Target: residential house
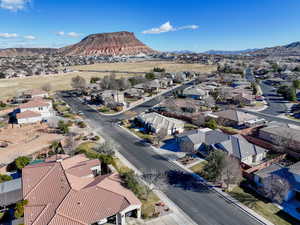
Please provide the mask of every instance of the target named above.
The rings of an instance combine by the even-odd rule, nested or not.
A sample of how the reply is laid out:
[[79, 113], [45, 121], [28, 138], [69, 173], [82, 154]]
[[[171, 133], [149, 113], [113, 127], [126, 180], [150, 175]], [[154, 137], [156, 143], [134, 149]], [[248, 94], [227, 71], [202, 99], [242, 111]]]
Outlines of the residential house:
[[45, 91], [37, 89], [32, 89], [34, 90], [28, 90], [23, 93], [23, 96], [26, 98], [48, 98], [49, 96], [49, 94]]
[[22, 179], [23, 199], [28, 200], [28, 204], [24, 207], [24, 224], [29, 225], [51, 225], [64, 224], [75, 225], [108, 224], [106, 223], [121, 225], [126, 224], [126, 217], [131, 216], [139, 218], [141, 213], [141, 203], [131, 191], [122, 186], [119, 175], [116, 173], [101, 175], [101, 162], [97, 159], [90, 160], [82, 154], [71, 157], [66, 156], [60, 157], [55, 156], [42, 163], [26, 166], [22, 171]]
[[46, 101], [42, 99], [34, 99], [26, 103], [20, 105], [13, 113], [16, 119], [18, 124], [22, 124], [33, 123], [37, 122], [46, 121], [51, 117], [53, 116], [52, 103], [51, 101]]
[[138, 116], [137, 119], [140, 122], [150, 131], [156, 133], [160, 131], [162, 129], [166, 129], [168, 135], [171, 135], [176, 133], [180, 133], [184, 131], [184, 122], [180, 120], [172, 118], [166, 117], [157, 113], [153, 112], [151, 113], [144, 113]]
[[219, 123], [225, 126], [238, 127], [245, 125], [246, 122], [252, 120], [257, 120], [255, 119], [259, 118], [251, 114], [240, 111], [234, 110], [226, 110], [222, 111], [213, 113], [214, 117], [215, 118], [216, 118]]
[[184, 94], [182, 95], [188, 98], [197, 99], [204, 99], [204, 98], [209, 96], [208, 91], [197, 86], [193, 86], [189, 87], [183, 90], [182, 94]]
[[115, 104], [115, 103], [119, 104], [123, 104], [125, 100], [124, 97], [124, 92], [119, 91], [115, 90], [105, 90], [93, 95], [92, 96], [93, 101], [99, 102], [99, 103], [104, 105]]
[[158, 92], [161, 87], [161, 84], [159, 79], [153, 79], [155, 80], [147, 81], [148, 82], [138, 84], [134, 86], [134, 88], [144, 90], [142, 91], [149, 92]]
[[242, 92], [243, 93], [239, 93], [233, 96], [233, 101], [237, 103], [241, 103], [245, 105], [254, 105], [256, 101], [255, 100], [255, 96], [253, 96], [253, 95]]
[[167, 88], [172, 86], [173, 84], [173, 79], [165, 77], [161, 79], [160, 78], [160, 82], [161, 88]]
[[233, 156], [243, 163], [250, 165], [261, 163], [266, 156], [267, 151], [260, 147], [250, 143], [244, 138], [240, 135], [228, 135], [218, 130], [212, 130], [208, 128], [193, 130], [176, 136], [176, 139], [180, 146], [181, 150], [189, 149], [189, 151], [198, 151], [205, 155], [206, 155], [212, 150], [222, 150], [228, 154]]
[[296, 126], [293, 126], [285, 124], [274, 122], [270, 122], [267, 126], [260, 129], [258, 135], [258, 137], [262, 139], [272, 143], [276, 145], [284, 146], [295, 150], [299, 150], [300, 148], [300, 127]]
[[124, 96], [128, 98], [141, 98], [144, 93], [144, 90], [142, 89], [135, 88], [131, 88], [124, 91]]
[[[269, 166], [254, 173], [254, 182], [256, 183], [258, 192], [263, 194], [265, 193], [260, 191], [264, 189], [264, 188], [271, 189], [273, 184], [268, 181], [271, 179], [281, 179], [285, 181], [288, 185], [284, 186], [288, 189], [281, 191], [283, 192], [279, 195], [283, 195], [283, 201], [278, 203], [282, 204], [281, 205], [284, 211], [298, 219], [300, 219], [299, 206], [300, 208], [300, 162], [295, 163], [289, 166], [285, 166], [278, 163], [275, 163]], [[279, 199], [273, 199], [269, 196], [274, 202]], [[270, 185], [272, 186], [265, 186]]]

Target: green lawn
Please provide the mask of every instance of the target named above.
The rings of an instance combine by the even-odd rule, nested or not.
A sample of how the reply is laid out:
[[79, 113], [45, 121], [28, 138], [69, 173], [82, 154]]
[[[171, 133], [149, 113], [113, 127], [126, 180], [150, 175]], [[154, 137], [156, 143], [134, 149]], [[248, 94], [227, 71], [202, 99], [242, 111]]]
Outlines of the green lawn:
[[184, 128], [185, 130], [189, 130], [198, 129], [199, 127], [195, 125], [189, 123], [185, 123], [187, 124], [184, 124]]
[[206, 161], [201, 161], [203, 162], [200, 162], [197, 164], [191, 167], [190, 170], [191, 170], [195, 173], [199, 174], [200, 175], [204, 167], [207, 163]]
[[228, 192], [232, 197], [238, 200], [245, 205], [264, 217], [276, 225], [300, 225], [300, 221], [297, 220], [290, 216], [286, 213], [278, 208], [273, 204], [269, 202], [265, 199], [260, 196], [253, 191], [249, 190], [245, 190], [239, 187], [235, 187], [231, 192]]

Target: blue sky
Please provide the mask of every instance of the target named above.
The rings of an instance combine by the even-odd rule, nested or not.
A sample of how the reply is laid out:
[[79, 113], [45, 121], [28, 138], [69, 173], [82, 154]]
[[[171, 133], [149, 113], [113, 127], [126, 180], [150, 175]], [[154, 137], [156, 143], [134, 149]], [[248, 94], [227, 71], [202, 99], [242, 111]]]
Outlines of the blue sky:
[[13, 47], [59, 47], [75, 43], [79, 41], [88, 34], [128, 30], [135, 33], [139, 39], [154, 49], [163, 51], [170, 50], [184, 50], [203, 51], [212, 49], [223, 50], [237, 50], [251, 48], [257, 48], [280, 45], [300, 40], [300, 29], [299, 25], [300, 17], [300, 0], [189, 0], [185, 1], [167, 0], [116, 0], [112, 1], [92, 0], [0, 0], [0, 48]]

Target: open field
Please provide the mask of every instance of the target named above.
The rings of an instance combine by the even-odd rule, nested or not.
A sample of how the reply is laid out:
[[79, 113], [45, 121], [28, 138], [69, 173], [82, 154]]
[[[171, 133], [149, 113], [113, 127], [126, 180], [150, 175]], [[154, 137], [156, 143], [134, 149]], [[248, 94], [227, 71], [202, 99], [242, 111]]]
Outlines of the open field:
[[[67, 90], [71, 88], [70, 84], [71, 78], [79, 75], [84, 77], [88, 82], [91, 77], [102, 77], [111, 73], [105, 72], [72, 72], [74, 73], [61, 74], [57, 75], [37, 76], [28, 77], [22, 78], [4, 79], [0, 79], [0, 99], [12, 97], [16, 95], [19, 92], [30, 89], [34, 89], [41, 88], [44, 84], [51, 83], [53, 91], [62, 90]], [[215, 70], [215, 66], [211, 66], [198, 64], [177, 64], [172, 62], [152, 61], [147, 62], [125, 63], [109, 63], [97, 64], [82, 66], [75, 66], [71, 68], [79, 70], [111, 70], [118, 71], [141, 72], [146, 72], [151, 70], [155, 67], [161, 67], [166, 68], [166, 70], [170, 72], [179, 71], [188, 71], [205, 72], [209, 72]], [[128, 73], [124, 74], [120, 73], [116, 73], [118, 77], [127, 76], [125, 77], [136, 76], [136, 75]]]
[[77, 66], [69, 67], [75, 70], [99, 70], [118, 71], [141, 72], [149, 72], [155, 67], [165, 68], [167, 72], [189, 71], [202, 72], [210, 72], [216, 69], [216, 67], [214, 66], [198, 64], [184, 64], [166, 61], [144, 61], [140, 62], [136, 62], [116, 63], [106, 63], [87, 65], [81, 66]]
[[[22, 78], [4, 79], [0, 79], [0, 99], [12, 97], [21, 92], [25, 90], [41, 88], [44, 84], [50, 83], [53, 91], [62, 90], [66, 90], [71, 89], [70, 84], [72, 77], [79, 75], [85, 78], [88, 82], [91, 77], [102, 77], [110, 73], [100, 73], [90, 72], [92, 73], [84, 72], [75, 72], [77, 73], [72, 73], [56, 75], [39, 76], [35, 76]], [[133, 76], [129, 74], [124, 75], [118, 73], [117, 77], [126, 76]]]

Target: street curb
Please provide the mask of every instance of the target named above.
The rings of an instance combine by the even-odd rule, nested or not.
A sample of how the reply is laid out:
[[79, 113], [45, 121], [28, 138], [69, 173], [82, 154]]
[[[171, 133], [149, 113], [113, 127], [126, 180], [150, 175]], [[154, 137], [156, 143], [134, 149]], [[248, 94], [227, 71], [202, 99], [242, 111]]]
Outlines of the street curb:
[[[219, 195], [234, 205], [248, 215], [256, 220], [260, 223], [266, 225], [274, 225], [273, 223], [261, 216], [254, 211], [243, 204], [218, 188], [214, 187], [214, 185], [207, 181], [202, 177], [191, 170], [185, 167], [176, 161], [172, 161], [167, 158], [162, 154], [159, 154], [159, 150], [153, 146], [151, 145], [150, 145], [152, 149], [165, 159], [170, 162], [174, 163], [175, 164], [186, 171], [191, 173], [202, 181], [211, 186], [214, 191]], [[119, 125], [117, 125], [121, 128], [125, 130], [132, 135], [141, 140], [143, 140], [142, 139], [127, 129]]]

